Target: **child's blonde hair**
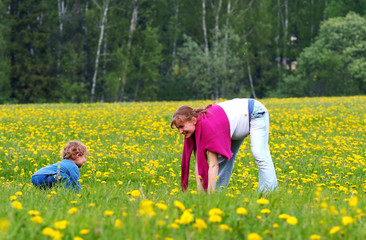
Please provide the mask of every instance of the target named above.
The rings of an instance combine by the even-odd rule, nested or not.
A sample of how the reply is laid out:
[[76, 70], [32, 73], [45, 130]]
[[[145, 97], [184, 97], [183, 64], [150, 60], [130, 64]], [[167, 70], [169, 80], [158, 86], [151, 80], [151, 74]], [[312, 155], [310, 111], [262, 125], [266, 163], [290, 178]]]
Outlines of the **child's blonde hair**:
[[87, 147], [80, 142], [78, 141], [69, 141], [71, 142], [67, 143], [63, 150], [61, 154], [63, 158], [64, 159], [75, 160], [76, 158], [76, 156], [87, 156], [85, 155], [89, 152], [88, 151]]

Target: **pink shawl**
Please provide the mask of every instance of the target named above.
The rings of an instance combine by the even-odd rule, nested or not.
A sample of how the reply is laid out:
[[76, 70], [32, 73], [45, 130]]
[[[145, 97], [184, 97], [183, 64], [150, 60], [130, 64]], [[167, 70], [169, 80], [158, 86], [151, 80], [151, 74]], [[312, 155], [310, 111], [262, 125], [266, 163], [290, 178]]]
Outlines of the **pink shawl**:
[[223, 156], [227, 160], [232, 157], [230, 127], [229, 121], [223, 109], [218, 105], [214, 105], [207, 110], [207, 113], [203, 113], [199, 114], [197, 121], [194, 135], [189, 138], [185, 138], [181, 166], [181, 185], [183, 190], [188, 189], [188, 182], [190, 163], [190, 159], [193, 149], [195, 152], [198, 169], [198, 173], [201, 177], [202, 185], [205, 191], [208, 186], [208, 172], [209, 166], [207, 160], [207, 151], [214, 152]]

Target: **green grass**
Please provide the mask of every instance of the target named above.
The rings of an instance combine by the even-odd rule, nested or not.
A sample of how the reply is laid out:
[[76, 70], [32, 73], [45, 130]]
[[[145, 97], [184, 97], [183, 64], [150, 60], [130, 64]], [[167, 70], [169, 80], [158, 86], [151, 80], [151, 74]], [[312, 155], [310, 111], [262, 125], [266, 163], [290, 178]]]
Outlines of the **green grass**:
[[[182, 192], [180, 188], [180, 161], [183, 139], [176, 130], [170, 129], [170, 117], [177, 107], [183, 104], [189, 104], [198, 107], [210, 101], [95, 104], [0, 105], [0, 239], [59, 239], [74, 239], [78, 237], [85, 239], [247, 239], [251, 233], [256, 233], [263, 239], [366, 239], [365, 201], [366, 181], [364, 177], [366, 169], [365, 155], [366, 121], [365, 97], [355, 97], [282, 99], [266, 99], [262, 101], [270, 111], [271, 130], [270, 145], [279, 183], [277, 191], [266, 193], [257, 192], [258, 171], [250, 151], [250, 138], [246, 139], [238, 154], [232, 179], [228, 188], [214, 194], [197, 193], [192, 167], [188, 191]], [[80, 170], [83, 189], [77, 194], [60, 186], [44, 191], [31, 186], [30, 177], [38, 168], [60, 160], [60, 151], [69, 140], [81, 140], [89, 149], [88, 161]], [[194, 220], [186, 224], [180, 221], [183, 211], [174, 206], [175, 201], [181, 201]], [[222, 210], [221, 222], [210, 222], [209, 211], [215, 208]], [[29, 210], [38, 210], [43, 223], [33, 222]], [[203, 219], [207, 226], [199, 231], [195, 226], [196, 219]], [[294, 225], [279, 217], [286, 214], [297, 219]], [[47, 236], [42, 232], [46, 228], [51, 228], [60, 235]], [[57, 221], [68, 221], [66, 229], [58, 229]], [[142, 208], [143, 199], [152, 201], [150, 208]], [[235, 211], [242, 206], [248, 213], [241, 216]], [[259, 198], [269, 199], [269, 203], [265, 205], [256, 203]], [[156, 203], [165, 203], [167, 210], [160, 210]], [[13, 208], [14, 201], [22, 204], [21, 209]], [[122, 226], [115, 226], [117, 218], [122, 222]], [[71, 208], [78, 209], [74, 214], [68, 214]], [[135, 190], [141, 191], [139, 196], [132, 196]], [[269, 209], [270, 213], [262, 213], [262, 209]], [[338, 225], [339, 231], [331, 232]]]

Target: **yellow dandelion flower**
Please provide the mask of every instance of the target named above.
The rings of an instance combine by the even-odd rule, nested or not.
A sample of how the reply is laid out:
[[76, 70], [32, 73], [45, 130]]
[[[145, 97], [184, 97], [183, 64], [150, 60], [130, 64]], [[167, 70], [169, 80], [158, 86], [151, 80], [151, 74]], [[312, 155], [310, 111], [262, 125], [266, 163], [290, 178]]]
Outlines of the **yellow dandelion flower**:
[[324, 209], [328, 207], [328, 204], [326, 202], [322, 202], [320, 205], [320, 207]]
[[170, 228], [177, 229], [179, 228], [179, 225], [176, 223], [171, 223], [170, 226]]
[[104, 213], [105, 216], [112, 216], [114, 213], [114, 211], [109, 210], [105, 210]]
[[219, 230], [224, 231], [232, 232], [232, 228], [226, 224], [220, 224], [219, 226]]
[[212, 215], [210, 216], [209, 217], [209, 221], [214, 223], [219, 222], [220, 222], [222, 221], [222, 217], [218, 215]]
[[217, 208], [212, 208], [214, 209], [209, 210], [209, 216], [216, 215], [220, 215], [220, 216], [224, 214], [224, 213], [221, 209]]
[[67, 220], [63, 220], [61, 221], [57, 221], [54, 223], [54, 227], [57, 229], [61, 229], [60, 230], [66, 229], [69, 223]]
[[89, 207], [93, 207], [97, 204], [94, 203], [91, 203], [90, 202]]
[[31, 219], [31, 221], [36, 223], [41, 224], [43, 223], [43, 218], [40, 216], [33, 216]]
[[261, 198], [257, 200], [257, 204], [264, 205], [268, 204], [269, 202], [269, 200], [264, 198]]
[[76, 204], [78, 202], [74, 200], [69, 202], [72, 204]]
[[75, 207], [73, 207], [68, 210], [68, 214], [72, 215], [73, 214], [77, 212], [79, 210]]
[[141, 194], [140, 190], [134, 190], [131, 192], [131, 196], [135, 197], [139, 197]]
[[262, 209], [260, 212], [263, 214], [268, 214], [272, 211], [269, 209]]
[[123, 228], [123, 224], [121, 220], [120, 219], [116, 219], [114, 225], [115, 227], [119, 229]]
[[340, 231], [341, 227], [339, 226], [335, 226], [331, 228], [329, 232], [329, 234], [333, 235], [334, 234]]
[[310, 240], [321, 240], [321, 236], [316, 234], [312, 234], [310, 237]]
[[189, 210], [185, 210], [181, 216], [179, 220], [179, 223], [182, 224], [187, 224], [191, 223], [194, 219], [193, 215], [191, 214]]
[[345, 227], [346, 226], [353, 223], [354, 221], [354, 219], [352, 217], [348, 216], [344, 216], [342, 219], [342, 223]]
[[236, 213], [240, 215], [244, 215], [248, 214], [248, 213], [247, 209], [246, 209], [242, 207], [241, 207], [237, 209], [236, 212]]
[[207, 227], [207, 226], [206, 222], [202, 219], [198, 218], [198, 220], [197, 218], [194, 224], [193, 223], [193, 228], [197, 229], [199, 231], [203, 230], [201, 229], [206, 229]]
[[0, 231], [4, 232], [7, 231], [10, 225], [10, 224], [9, 220], [3, 218], [1, 219], [0, 220]]
[[287, 219], [292, 216], [289, 215], [287, 214], [280, 214], [279, 217], [281, 219]]
[[35, 216], [40, 214], [40, 212], [35, 210], [29, 210], [28, 213], [30, 215]]
[[17, 199], [17, 196], [13, 195], [11, 197], [10, 195], [10, 200], [13, 201]]
[[296, 225], [298, 223], [298, 219], [296, 217], [292, 217], [292, 216], [288, 218], [287, 217], [286, 222], [291, 225]]
[[158, 226], [159, 226], [161, 227], [165, 225], [165, 221], [163, 220], [158, 220]]
[[169, 207], [165, 204], [161, 203], [156, 203], [155, 205], [161, 210], [163, 211], [167, 209]]
[[177, 200], [174, 201], [174, 206], [178, 208], [179, 210], [184, 211], [185, 209], [185, 207], [183, 203]]
[[262, 240], [262, 238], [259, 234], [255, 233], [250, 233], [247, 238], [247, 240]]
[[76, 236], [72, 239], [75, 240], [82, 240], [84, 239], [78, 236]]
[[63, 236], [63, 234], [61, 232], [48, 227], [47, 227], [42, 230], [42, 234], [43, 234], [47, 236], [49, 236], [53, 238], [53, 240], [61, 240]]
[[14, 201], [11, 203], [13, 208], [18, 209], [19, 209], [19, 210], [23, 208], [21, 203], [18, 201]]
[[81, 231], [80, 229], [80, 234], [85, 235], [89, 234], [90, 232], [90, 230], [88, 229], [82, 229]]
[[22, 196], [23, 195], [21, 191], [19, 191], [14, 194], [17, 196]]
[[275, 229], [277, 229], [279, 226], [279, 224], [277, 223], [273, 223], [272, 227]]
[[356, 196], [354, 196], [350, 198], [349, 202], [349, 206], [352, 207], [357, 207], [358, 203], [358, 197]]
[[43, 235], [52, 237], [54, 234], [55, 230], [49, 227], [47, 227], [43, 229], [42, 232]]
[[150, 200], [144, 199], [144, 200], [140, 202], [139, 212], [139, 216], [140, 215], [155, 216], [156, 214], [156, 213], [153, 208], [154, 202]]
[[335, 206], [330, 206], [329, 210], [329, 214], [332, 215], [338, 215], [339, 213]]

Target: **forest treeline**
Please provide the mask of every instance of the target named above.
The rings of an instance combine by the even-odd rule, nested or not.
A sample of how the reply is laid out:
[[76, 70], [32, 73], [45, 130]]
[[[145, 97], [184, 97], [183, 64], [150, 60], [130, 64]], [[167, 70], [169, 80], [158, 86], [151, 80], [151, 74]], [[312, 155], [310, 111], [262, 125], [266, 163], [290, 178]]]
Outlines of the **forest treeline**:
[[178, 0], [1, 0], [0, 7], [0, 103], [81, 102], [97, 102], [208, 99], [242, 97], [288, 97], [353, 95], [366, 94], [366, 1], [360, 0]]

